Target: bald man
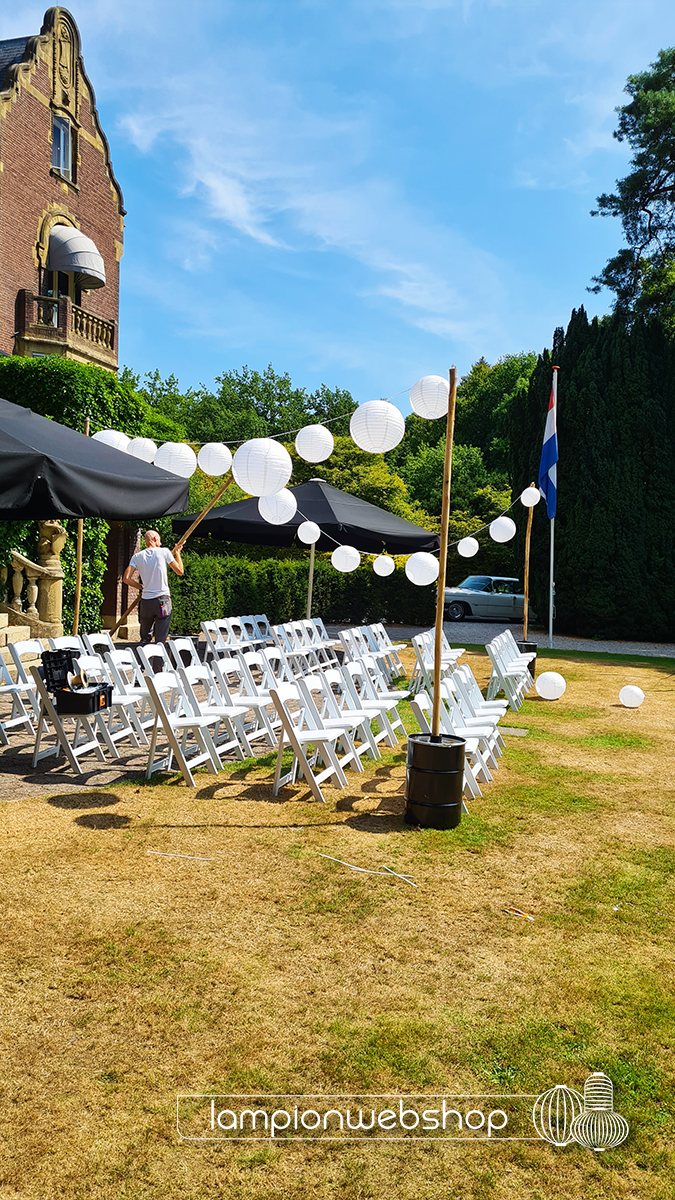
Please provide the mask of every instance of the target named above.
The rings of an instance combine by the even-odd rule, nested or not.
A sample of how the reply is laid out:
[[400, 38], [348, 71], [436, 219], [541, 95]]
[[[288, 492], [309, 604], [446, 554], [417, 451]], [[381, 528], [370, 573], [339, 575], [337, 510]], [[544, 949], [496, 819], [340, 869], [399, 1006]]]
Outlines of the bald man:
[[[183, 576], [184, 570], [180, 551], [177, 547], [173, 552], [161, 546], [161, 538], [157, 531], [149, 530], [144, 534], [145, 548], [134, 555], [123, 575], [123, 582], [128, 586], [138, 589], [142, 587], [142, 596], [139, 607], [140, 619], [141, 645], [148, 645], [152, 639], [153, 626], [155, 642], [166, 642], [169, 632], [172, 608], [168, 581], [167, 568], [171, 568], [177, 576]], [[138, 572], [140, 584], [134, 576], [134, 570]]]

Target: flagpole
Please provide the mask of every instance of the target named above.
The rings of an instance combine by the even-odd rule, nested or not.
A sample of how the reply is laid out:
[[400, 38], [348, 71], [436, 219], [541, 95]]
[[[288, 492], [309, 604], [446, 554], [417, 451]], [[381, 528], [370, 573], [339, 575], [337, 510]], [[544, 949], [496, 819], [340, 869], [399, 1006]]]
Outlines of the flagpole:
[[[550, 522], [550, 564], [549, 587], [549, 615], [548, 648], [553, 649], [553, 622], [555, 585], [554, 580], [554, 556], [555, 534], [555, 517], [551, 517]], [[557, 389], [559, 367], [553, 366], [553, 372], [552, 387], [556, 425], [556, 437], [557, 435]], [[556, 495], [557, 493], [557, 463], [556, 465]]]

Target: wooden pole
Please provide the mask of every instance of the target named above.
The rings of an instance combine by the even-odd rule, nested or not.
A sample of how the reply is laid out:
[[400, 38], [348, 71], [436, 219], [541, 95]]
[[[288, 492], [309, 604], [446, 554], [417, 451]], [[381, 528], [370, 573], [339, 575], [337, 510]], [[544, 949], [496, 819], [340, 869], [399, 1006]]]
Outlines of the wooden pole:
[[[79, 518], [77, 526], [76, 569], [74, 609], [72, 632], [74, 636], [78, 634], [81, 599], [82, 568], [83, 546], [83, 519]], [[84, 422], [84, 435], [88, 437], [90, 432], [90, 419], [87, 417]]]
[[449, 372], [449, 397], [447, 417], [442, 500], [439, 569], [437, 592], [435, 628], [432, 727], [431, 733], [433, 740], [440, 740], [440, 716], [441, 694], [440, 690], [444, 600], [448, 543], [448, 535], [452, 462], [452, 452], [454, 433], [457, 381], [456, 367], [452, 366]]
[[312, 543], [310, 547], [309, 574], [308, 582], [307, 605], [306, 615], [307, 619], [311, 618], [311, 613], [313, 590], [313, 586], [315, 559], [315, 543]]
[[[528, 625], [529, 583], [530, 549], [531, 533], [534, 509], [534, 505], [528, 508], [528, 515], [525, 544], [524, 575], [524, 608], [523, 631], [523, 641], [527, 643]], [[531, 487], [536, 486], [532, 483]]]
[[[231, 472], [225, 482], [209, 503], [193, 522], [185, 533], [174, 546], [174, 552], [181, 551], [186, 541], [228, 488], [234, 480]], [[110, 632], [113, 638], [120, 627], [139, 604], [141, 597], [139, 593], [122, 615]]]

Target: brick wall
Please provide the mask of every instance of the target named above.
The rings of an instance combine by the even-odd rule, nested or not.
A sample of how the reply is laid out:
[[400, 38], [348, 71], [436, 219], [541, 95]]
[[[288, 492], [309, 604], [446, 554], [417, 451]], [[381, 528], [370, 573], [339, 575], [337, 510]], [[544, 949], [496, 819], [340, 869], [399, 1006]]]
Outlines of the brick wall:
[[13, 354], [17, 296], [20, 289], [39, 291], [39, 274], [36, 257], [40, 227], [51, 208], [66, 211], [84, 234], [93, 239], [105, 262], [106, 287], [82, 293], [82, 307], [105, 320], [118, 320], [119, 264], [123, 234], [123, 211], [121, 199], [108, 162], [106, 147], [98, 128], [94, 97], [77, 53], [75, 57], [76, 86], [71, 90], [71, 111], [76, 108], [81, 129], [77, 141], [76, 185], [71, 185], [50, 173], [52, 152], [51, 133], [55, 90], [57, 107], [63, 105], [63, 95], [55, 84], [55, 57], [58, 53], [59, 22], [61, 10], [55, 9], [51, 29], [33, 42], [34, 57], [5, 82], [0, 104], [0, 350]]

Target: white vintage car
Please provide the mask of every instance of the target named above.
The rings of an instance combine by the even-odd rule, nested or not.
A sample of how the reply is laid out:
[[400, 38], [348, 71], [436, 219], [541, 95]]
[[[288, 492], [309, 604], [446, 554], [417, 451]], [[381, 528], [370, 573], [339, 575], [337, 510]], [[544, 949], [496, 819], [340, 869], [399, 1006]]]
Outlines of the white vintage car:
[[[504, 577], [480, 576], [469, 576], [457, 587], [445, 587], [444, 616], [446, 620], [459, 621], [472, 617], [501, 619], [502, 620], [522, 620], [524, 613], [524, 595], [519, 579]], [[529, 604], [529, 617], [533, 619], [536, 615]]]

